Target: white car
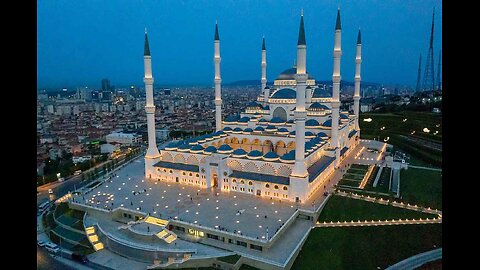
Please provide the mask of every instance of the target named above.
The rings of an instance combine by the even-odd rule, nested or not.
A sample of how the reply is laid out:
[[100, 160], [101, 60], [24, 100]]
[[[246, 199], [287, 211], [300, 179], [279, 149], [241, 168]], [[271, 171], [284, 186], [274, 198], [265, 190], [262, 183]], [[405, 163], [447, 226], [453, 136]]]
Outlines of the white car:
[[59, 247], [55, 244], [51, 242], [49, 242], [44, 245], [47, 250], [48, 251], [52, 253], [58, 253], [59, 249]]
[[45, 246], [47, 242], [41, 240], [40, 239], [37, 243], [39, 247], [41, 247]]
[[52, 189], [49, 189], [48, 192], [49, 194], [53, 194], [54, 193]]

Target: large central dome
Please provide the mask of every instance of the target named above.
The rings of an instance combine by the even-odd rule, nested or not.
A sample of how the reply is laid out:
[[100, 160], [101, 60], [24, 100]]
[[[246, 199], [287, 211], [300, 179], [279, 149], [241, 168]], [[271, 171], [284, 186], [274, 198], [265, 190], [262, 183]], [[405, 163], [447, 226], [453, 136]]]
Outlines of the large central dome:
[[[277, 80], [295, 80], [295, 75], [297, 71], [297, 69], [296, 67], [292, 67], [292, 68], [286, 70], [281, 73], [276, 79]], [[308, 78], [310, 80], [314, 80], [315, 78], [307, 72]]]

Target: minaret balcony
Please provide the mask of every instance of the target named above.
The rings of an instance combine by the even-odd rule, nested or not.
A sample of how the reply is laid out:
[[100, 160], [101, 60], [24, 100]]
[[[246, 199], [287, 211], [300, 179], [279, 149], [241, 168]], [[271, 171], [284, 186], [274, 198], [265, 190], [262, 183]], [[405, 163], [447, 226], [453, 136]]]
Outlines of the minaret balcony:
[[146, 77], [144, 79], [144, 83], [147, 84], [153, 84], [154, 82], [154, 81], [153, 77], [148, 77], [150, 78]]

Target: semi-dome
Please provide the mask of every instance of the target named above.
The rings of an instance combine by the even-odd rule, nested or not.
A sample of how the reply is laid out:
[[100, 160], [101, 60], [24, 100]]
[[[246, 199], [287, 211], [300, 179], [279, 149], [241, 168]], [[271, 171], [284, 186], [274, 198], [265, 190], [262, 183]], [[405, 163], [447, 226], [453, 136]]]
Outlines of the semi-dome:
[[232, 152], [232, 156], [235, 157], [244, 157], [248, 154], [247, 153], [244, 149], [240, 148], [237, 149]]
[[275, 99], [295, 99], [296, 97], [296, 92], [294, 89], [288, 88], [283, 88], [274, 92], [270, 98]]
[[217, 152], [217, 148], [214, 146], [209, 146], [203, 150], [204, 153], [209, 154]]
[[314, 102], [314, 103], [310, 105], [310, 106], [307, 110], [313, 111], [317, 111], [330, 110], [327, 106], [322, 104], [318, 102]]
[[249, 152], [247, 156], [250, 159], [257, 159], [261, 158], [263, 154], [258, 150], [254, 150], [250, 152]]
[[190, 148], [190, 150], [191, 153], [199, 153], [204, 151], [202, 150], [206, 149], [200, 145], [196, 145]]
[[[325, 121], [322, 125], [324, 127], [331, 127], [332, 125], [332, 119], [329, 119]], [[340, 125], [341, 123], [340, 119], [339, 121], [338, 121]]]
[[233, 148], [226, 144], [224, 144], [220, 146], [217, 150], [218, 153], [224, 154], [228, 154], [232, 152], [233, 152]]
[[260, 104], [254, 101], [251, 102], [246, 105], [247, 110], [248, 109], [263, 109], [263, 106]]
[[261, 157], [266, 161], [274, 161], [279, 159], [279, 155], [274, 152], [271, 151], [267, 153]]
[[321, 98], [332, 97], [331, 89], [330, 91], [325, 89], [319, 88], [317, 88], [313, 91], [312, 98]]
[[[292, 67], [292, 68], [285, 70], [281, 73], [280, 74], [276, 79], [277, 80], [295, 80], [295, 74], [297, 73], [297, 69], [296, 67]], [[314, 80], [314, 77], [307, 73], [309, 81], [310, 80]]]
[[318, 121], [314, 119], [310, 119], [306, 121], [305, 124], [306, 127], [319, 127], [320, 125]]

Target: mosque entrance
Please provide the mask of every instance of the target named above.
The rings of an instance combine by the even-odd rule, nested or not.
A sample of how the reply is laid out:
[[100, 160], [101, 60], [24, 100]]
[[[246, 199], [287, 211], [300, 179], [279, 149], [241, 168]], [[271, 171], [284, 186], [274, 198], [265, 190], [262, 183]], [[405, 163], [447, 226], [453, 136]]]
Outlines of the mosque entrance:
[[273, 115], [274, 119], [276, 117], [280, 118], [285, 121], [287, 121], [287, 114], [284, 108], [280, 107], [278, 107], [274, 110]]
[[216, 173], [214, 173], [213, 176], [213, 186], [214, 188], [218, 188], [218, 177]]

